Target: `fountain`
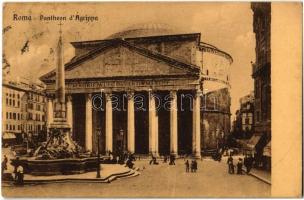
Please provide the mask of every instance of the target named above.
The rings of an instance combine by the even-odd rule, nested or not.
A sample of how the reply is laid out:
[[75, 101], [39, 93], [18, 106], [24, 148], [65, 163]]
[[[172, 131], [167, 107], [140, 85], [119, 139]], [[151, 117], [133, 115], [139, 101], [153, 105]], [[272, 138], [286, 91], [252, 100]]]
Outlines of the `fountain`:
[[68, 174], [83, 173], [89, 171], [96, 170], [97, 164], [97, 158], [84, 153], [83, 149], [75, 142], [71, 139], [71, 126], [67, 123], [66, 114], [65, 89], [64, 67], [63, 60], [63, 46], [61, 32], [61, 22], [60, 25], [60, 34], [58, 42], [57, 51], [56, 84], [55, 106], [54, 113], [54, 121], [49, 128], [49, 136], [47, 141], [37, 148], [32, 158], [24, 158], [19, 161], [24, 168], [26, 173], [34, 175], [49, 175]]

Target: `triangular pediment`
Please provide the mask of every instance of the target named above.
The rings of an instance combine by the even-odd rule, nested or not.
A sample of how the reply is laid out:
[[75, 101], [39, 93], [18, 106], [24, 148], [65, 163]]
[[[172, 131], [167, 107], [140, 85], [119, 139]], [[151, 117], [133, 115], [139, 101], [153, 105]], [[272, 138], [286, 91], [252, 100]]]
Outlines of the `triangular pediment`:
[[[114, 77], [147, 76], [178, 75], [197, 74], [198, 70], [194, 67], [188, 66], [187, 64], [176, 61], [157, 53], [130, 45], [127, 43], [121, 42], [102, 49], [98, 52], [96, 51], [83, 58], [81, 62], [68, 63], [65, 72], [65, 79], [99, 78]], [[50, 80], [54, 80], [54, 74], [44, 78]]]

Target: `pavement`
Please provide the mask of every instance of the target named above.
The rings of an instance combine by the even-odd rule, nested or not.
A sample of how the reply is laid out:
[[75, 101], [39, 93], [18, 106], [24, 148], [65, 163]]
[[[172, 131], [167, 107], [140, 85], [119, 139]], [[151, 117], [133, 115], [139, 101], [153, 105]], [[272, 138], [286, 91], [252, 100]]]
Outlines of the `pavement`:
[[[271, 172], [268, 172], [266, 171], [253, 168], [252, 168], [249, 173], [249, 175], [250, 175], [270, 185], [271, 185]], [[247, 169], [243, 168], [243, 171], [246, 172], [246, 170]]]
[[[271, 172], [267, 171], [254, 168], [252, 168], [249, 173], [249, 175], [250, 175], [270, 185], [271, 185]], [[244, 161], [244, 156], [242, 155], [236, 155], [238, 156], [233, 156], [234, 162], [236, 165], [236, 161], [239, 159], [237, 158], [242, 158]], [[223, 162], [227, 163], [226, 162], [228, 157], [223, 157]], [[242, 169], [244, 173], [246, 173], [246, 169], [243, 165], [243, 169]]]
[[160, 165], [150, 165], [148, 160], [135, 161], [135, 166], [140, 169], [140, 175], [133, 178], [121, 178], [109, 184], [96, 183], [92, 182], [85, 183], [71, 182], [53, 183], [47, 184], [27, 185], [20, 187], [2, 187], [2, 193], [4, 197], [75, 197], [101, 197], [108, 198], [119, 197], [140, 198], [149, 197], [178, 198], [186, 197], [190, 198], [199, 197], [270, 197], [271, 193], [271, 186], [268, 184], [252, 176], [246, 175], [232, 175], [228, 174], [226, 161], [218, 162], [206, 158], [202, 161], [198, 161], [198, 169], [197, 173], [186, 173], [183, 159], [176, 160], [176, 165], [169, 165], [160, 161]]

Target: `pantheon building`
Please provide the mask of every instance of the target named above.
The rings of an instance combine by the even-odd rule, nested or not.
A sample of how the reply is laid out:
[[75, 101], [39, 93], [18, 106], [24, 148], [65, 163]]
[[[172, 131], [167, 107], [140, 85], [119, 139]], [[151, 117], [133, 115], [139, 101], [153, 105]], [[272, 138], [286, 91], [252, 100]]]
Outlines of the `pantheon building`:
[[[125, 150], [137, 154], [146, 154], [165, 155], [170, 153], [179, 155], [192, 154], [199, 157], [202, 152], [217, 148], [219, 143], [223, 142], [230, 130], [230, 77], [229, 70], [233, 60], [229, 54], [210, 44], [204, 43], [201, 33], [190, 33], [186, 31], [177, 30], [165, 24], [142, 24], [128, 28], [101, 40], [71, 42], [75, 50], [75, 55], [69, 62], [65, 63], [65, 75], [67, 120], [71, 127], [73, 139], [88, 151], [96, 152], [98, 145], [103, 153]], [[48, 124], [52, 123], [56, 76], [56, 69], [39, 78], [46, 84], [46, 92], [48, 96]]]

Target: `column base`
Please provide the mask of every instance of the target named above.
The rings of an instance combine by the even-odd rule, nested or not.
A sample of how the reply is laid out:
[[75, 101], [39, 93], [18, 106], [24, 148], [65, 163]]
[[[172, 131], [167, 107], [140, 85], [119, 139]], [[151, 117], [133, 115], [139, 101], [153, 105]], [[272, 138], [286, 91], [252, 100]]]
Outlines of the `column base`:
[[159, 153], [155, 151], [153, 152], [149, 152], [150, 157], [152, 155], [155, 157], [160, 157]]
[[200, 153], [198, 152], [194, 152], [193, 154], [192, 152], [192, 157], [195, 158], [200, 159], [202, 157]]

